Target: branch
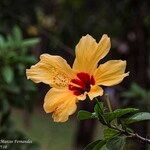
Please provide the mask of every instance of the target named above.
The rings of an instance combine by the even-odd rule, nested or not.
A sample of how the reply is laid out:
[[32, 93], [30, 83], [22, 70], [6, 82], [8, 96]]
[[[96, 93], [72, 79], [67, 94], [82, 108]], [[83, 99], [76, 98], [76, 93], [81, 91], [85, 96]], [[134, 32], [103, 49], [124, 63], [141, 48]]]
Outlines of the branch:
[[150, 139], [145, 138], [141, 136], [136, 133], [135, 133], [131, 135], [133, 136], [131, 137], [134, 137], [138, 139], [139, 139], [145, 143], [146, 143], [150, 144]]
[[124, 130], [120, 129], [115, 126], [109, 125], [111, 126], [107, 126], [110, 128], [118, 131], [124, 134], [125, 135], [129, 135], [127, 137], [135, 138], [140, 140], [144, 142], [145, 143], [150, 144], [150, 139], [146, 138], [143, 137], [136, 133], [130, 133]]

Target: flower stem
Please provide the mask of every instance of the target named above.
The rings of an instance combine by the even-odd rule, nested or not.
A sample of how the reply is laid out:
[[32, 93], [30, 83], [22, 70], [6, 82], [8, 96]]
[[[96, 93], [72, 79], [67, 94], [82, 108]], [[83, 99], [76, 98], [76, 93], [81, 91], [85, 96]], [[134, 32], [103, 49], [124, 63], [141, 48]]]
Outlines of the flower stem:
[[109, 96], [108, 94], [105, 94], [105, 98], [109, 111], [112, 112], [112, 109], [110, 101]]

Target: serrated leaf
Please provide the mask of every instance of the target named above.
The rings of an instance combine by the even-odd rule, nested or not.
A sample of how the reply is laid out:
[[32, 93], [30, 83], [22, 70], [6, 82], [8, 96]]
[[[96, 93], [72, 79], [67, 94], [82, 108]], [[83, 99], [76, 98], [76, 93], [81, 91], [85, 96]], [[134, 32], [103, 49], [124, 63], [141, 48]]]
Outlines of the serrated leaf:
[[127, 119], [125, 123], [128, 124], [129, 124], [141, 121], [150, 120], [150, 113], [146, 112], [141, 112], [134, 114], [134, 115]]
[[109, 150], [123, 150], [125, 143], [125, 137], [115, 137], [113, 138], [108, 140], [106, 144], [106, 146], [108, 149]]
[[8, 83], [9, 83], [13, 80], [14, 76], [14, 73], [11, 67], [10, 66], [6, 66], [2, 68], [2, 75], [4, 80]]
[[87, 145], [84, 149], [85, 150], [99, 150], [105, 145], [106, 141], [102, 140], [98, 140], [96, 141], [95, 141]]
[[105, 128], [107, 129], [104, 129], [103, 133], [104, 135], [104, 139], [108, 140], [109, 139], [115, 136], [120, 132], [110, 128]]
[[106, 115], [105, 113], [105, 119], [110, 122], [115, 119], [127, 114], [137, 112], [138, 110], [139, 109], [131, 108], [127, 108], [123, 109], [116, 109], [115, 111], [107, 113]]
[[79, 120], [83, 120], [96, 118], [97, 117], [96, 114], [83, 110], [81, 110], [79, 111], [77, 116]]

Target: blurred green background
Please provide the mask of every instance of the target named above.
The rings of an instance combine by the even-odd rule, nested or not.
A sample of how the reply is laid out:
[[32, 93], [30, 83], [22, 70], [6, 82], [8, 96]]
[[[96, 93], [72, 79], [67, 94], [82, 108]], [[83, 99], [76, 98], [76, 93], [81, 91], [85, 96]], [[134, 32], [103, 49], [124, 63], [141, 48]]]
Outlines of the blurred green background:
[[[51, 116], [43, 111], [43, 100], [45, 95], [49, 88], [48, 86], [41, 84], [35, 85], [33, 82], [26, 79], [25, 70], [38, 61], [39, 55], [46, 52], [50, 54], [59, 55], [66, 59], [71, 66], [75, 57], [74, 52], [75, 47], [82, 35], [91, 34], [98, 42], [103, 34], [106, 33], [111, 37], [112, 47], [110, 52], [104, 60], [113, 59], [120, 59], [127, 60], [127, 70], [130, 71], [130, 76], [123, 81], [120, 85], [104, 89], [110, 95], [112, 104], [114, 108], [121, 107], [129, 107], [127, 106], [137, 107], [145, 111], [150, 111], [150, 92], [149, 88], [150, 70], [150, 12], [150, 0], [110, 0], [112, 1], [104, 0], [31, 0], [1, 0], [0, 3], [0, 139], [7, 139], [12, 140], [16, 139], [25, 140], [29, 139], [33, 141], [32, 144], [8, 144], [6, 149], [15, 150], [75, 150], [79, 150], [92, 141], [103, 136], [101, 133], [102, 129], [95, 121], [87, 121], [79, 122], [76, 118], [76, 114], [72, 116], [70, 120], [65, 123], [53, 123]], [[150, 125], [144, 122], [138, 126], [134, 125], [133, 127], [137, 132], [145, 137], [150, 135]], [[133, 141], [128, 141], [125, 149], [130, 150], [134, 149], [139, 150], [149, 150], [148, 145]], [[92, 110], [93, 102], [80, 102], [78, 109]]]

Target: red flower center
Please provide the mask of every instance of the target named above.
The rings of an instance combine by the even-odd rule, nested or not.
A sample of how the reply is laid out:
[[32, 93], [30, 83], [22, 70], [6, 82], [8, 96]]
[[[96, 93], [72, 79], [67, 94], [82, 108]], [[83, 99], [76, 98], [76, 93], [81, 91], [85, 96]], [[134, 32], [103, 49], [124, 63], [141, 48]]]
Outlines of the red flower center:
[[82, 94], [84, 94], [84, 92], [89, 92], [91, 88], [91, 85], [95, 85], [95, 82], [94, 77], [89, 75], [88, 73], [81, 72], [77, 74], [77, 78], [71, 80], [71, 82], [68, 87], [69, 89], [69, 90], [73, 91], [74, 95], [78, 96]]

